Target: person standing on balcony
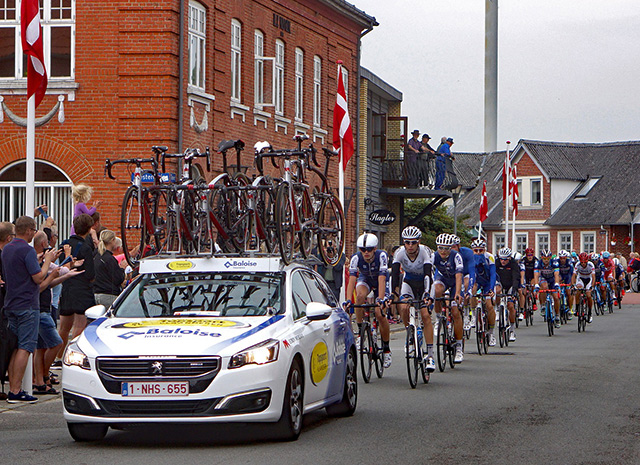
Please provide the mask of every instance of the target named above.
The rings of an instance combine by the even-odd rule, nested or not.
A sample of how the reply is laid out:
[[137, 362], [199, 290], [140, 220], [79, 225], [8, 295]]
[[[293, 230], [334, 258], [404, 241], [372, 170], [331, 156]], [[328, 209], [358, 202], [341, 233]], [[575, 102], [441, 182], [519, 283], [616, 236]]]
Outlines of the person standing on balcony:
[[417, 128], [412, 133], [412, 138], [407, 142], [406, 161], [405, 172], [407, 173], [408, 187], [413, 188], [417, 187], [418, 179], [418, 162], [422, 149], [421, 143], [418, 139], [420, 132]]
[[447, 138], [445, 142], [441, 144], [438, 151], [438, 155], [436, 161], [436, 173], [435, 190], [441, 190], [443, 187], [446, 171], [446, 159], [447, 157], [451, 158], [451, 153], [450, 148], [454, 142], [452, 138]]
[[422, 186], [426, 187], [430, 185], [430, 181], [432, 181], [432, 172], [430, 168], [431, 164], [431, 160], [435, 159], [436, 155], [436, 151], [429, 145], [430, 137], [426, 132], [422, 137], [421, 148], [421, 173], [420, 171], [421, 178], [421, 182]]

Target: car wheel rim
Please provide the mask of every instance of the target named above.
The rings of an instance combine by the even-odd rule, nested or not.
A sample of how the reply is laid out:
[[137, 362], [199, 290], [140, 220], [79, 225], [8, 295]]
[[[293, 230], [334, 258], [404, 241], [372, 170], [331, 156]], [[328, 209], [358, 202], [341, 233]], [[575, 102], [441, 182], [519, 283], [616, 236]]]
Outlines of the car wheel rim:
[[291, 411], [291, 422], [294, 429], [299, 430], [302, 418], [302, 410], [301, 406], [302, 394], [302, 390], [300, 381], [299, 376], [300, 376], [299, 371], [295, 370], [292, 374], [291, 383], [290, 409]]
[[350, 407], [354, 407], [356, 402], [357, 396], [357, 384], [355, 372], [355, 360], [353, 354], [350, 352], [347, 359], [346, 386], [348, 399]]

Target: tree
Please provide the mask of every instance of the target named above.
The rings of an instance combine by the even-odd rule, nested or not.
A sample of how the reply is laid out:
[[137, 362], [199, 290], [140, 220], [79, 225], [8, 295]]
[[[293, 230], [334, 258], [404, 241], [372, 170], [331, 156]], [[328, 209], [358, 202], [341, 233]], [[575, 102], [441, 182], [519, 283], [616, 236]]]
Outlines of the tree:
[[[442, 233], [453, 233], [454, 229], [453, 215], [446, 206], [442, 205], [421, 219], [416, 225], [423, 233], [421, 242], [435, 250], [435, 238]], [[407, 199], [404, 205], [406, 218], [412, 218], [416, 216], [425, 208], [429, 201], [426, 199]], [[468, 245], [474, 238], [472, 231], [463, 223], [467, 216], [458, 216], [457, 221], [457, 233], [461, 240], [461, 245]]]

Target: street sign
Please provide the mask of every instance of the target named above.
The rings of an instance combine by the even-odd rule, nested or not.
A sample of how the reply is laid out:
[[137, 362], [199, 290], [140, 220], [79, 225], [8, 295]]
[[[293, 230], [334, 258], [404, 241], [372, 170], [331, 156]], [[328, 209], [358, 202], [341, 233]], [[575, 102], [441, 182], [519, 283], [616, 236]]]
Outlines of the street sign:
[[[171, 183], [176, 183], [176, 177], [175, 173], [160, 173], [162, 183], [170, 182]], [[144, 171], [141, 176], [141, 183], [154, 183], [153, 173], [150, 171]], [[131, 178], [133, 183], [134, 175], [132, 172]]]
[[369, 217], [369, 221], [374, 224], [382, 226], [388, 225], [394, 222], [397, 216], [392, 212], [388, 210], [384, 209], [380, 209], [374, 211], [370, 213]]

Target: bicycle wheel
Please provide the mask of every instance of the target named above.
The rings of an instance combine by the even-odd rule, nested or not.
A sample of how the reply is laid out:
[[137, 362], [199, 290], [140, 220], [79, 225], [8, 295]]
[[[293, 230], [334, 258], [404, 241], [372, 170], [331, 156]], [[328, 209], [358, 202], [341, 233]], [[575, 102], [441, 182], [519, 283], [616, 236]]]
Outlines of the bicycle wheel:
[[533, 296], [529, 292], [528, 297], [528, 326], [533, 326], [534, 306], [534, 300]]
[[545, 310], [546, 320], [548, 328], [548, 333], [550, 337], [553, 336], [554, 332], [554, 324], [553, 320], [554, 320], [549, 302], [548, 301], [545, 305]]
[[160, 253], [166, 249], [166, 242], [168, 238], [167, 233], [168, 198], [166, 189], [154, 189], [149, 191], [149, 197], [150, 217], [153, 231], [150, 231], [152, 235], [156, 250]]
[[363, 379], [365, 383], [370, 383], [373, 361], [373, 354], [372, 339], [370, 331], [370, 325], [368, 322], [364, 322], [361, 328], [360, 335], [360, 362]]
[[632, 292], [636, 293], [640, 292], [640, 279], [638, 275], [639, 274], [633, 274], [630, 281], [630, 286], [629, 286], [632, 291]]
[[454, 369], [455, 365], [454, 361], [456, 348], [456, 343], [453, 326], [453, 321], [447, 321], [447, 347], [449, 364], [452, 369]]
[[288, 265], [293, 259], [296, 236], [295, 229], [293, 211], [290, 200], [290, 184], [285, 182], [279, 186], [276, 198], [276, 227], [279, 244], [280, 253], [283, 260]]
[[504, 308], [502, 304], [501, 303], [499, 310], [499, 326], [498, 330], [499, 336], [499, 344], [501, 348], [503, 348], [505, 344], [505, 339], [506, 339], [505, 335], [506, 331], [505, 329]]
[[579, 304], [578, 302], [577, 310], [578, 330], [579, 334], [582, 331], [583, 317], [584, 310], [583, 305], [582, 299], [581, 298]]
[[613, 299], [612, 292], [610, 288], [607, 288], [607, 303], [608, 311], [610, 314], [613, 313]]
[[123, 200], [121, 211], [121, 232], [124, 252], [127, 262], [133, 267], [137, 266], [140, 259], [145, 251], [146, 241], [148, 235], [143, 210], [139, 203], [137, 186], [130, 186], [125, 193]]
[[406, 337], [405, 350], [406, 348], [406, 361], [408, 377], [411, 388], [415, 389], [417, 385], [417, 374], [416, 363], [418, 355], [418, 351], [417, 346], [415, 335], [415, 329], [413, 325], [409, 325]]
[[448, 348], [447, 349], [446, 332], [446, 320], [443, 318], [439, 318], [439, 321], [437, 333], [437, 359], [439, 371], [442, 372], [446, 369], [446, 360]]
[[228, 187], [232, 184], [228, 175], [221, 175], [215, 181], [211, 189], [211, 194], [209, 200], [209, 217], [212, 224], [212, 237], [215, 236], [215, 244], [225, 253], [232, 253], [240, 251], [236, 241], [232, 235], [231, 230], [231, 212], [233, 209], [232, 205], [235, 200]]
[[302, 229], [298, 233], [298, 237], [301, 255], [305, 258], [311, 257], [314, 244], [313, 245], [313, 240], [315, 233], [315, 218], [307, 187], [301, 186], [296, 186], [294, 189], [294, 202], [298, 210], [297, 211], [298, 218]]
[[324, 197], [317, 215], [318, 231], [317, 237], [318, 247], [321, 257], [327, 266], [335, 266], [339, 261], [342, 255], [344, 247], [344, 216], [340, 202], [333, 194], [329, 197]]
[[256, 199], [256, 212], [260, 222], [261, 231], [259, 231], [266, 249], [270, 253], [277, 253], [279, 248], [276, 218], [276, 198], [274, 186], [268, 179], [262, 178], [262, 180], [258, 185], [263, 187], [258, 189]]
[[481, 316], [482, 310], [477, 308], [476, 315], [476, 340], [478, 352], [479, 355], [482, 355], [484, 351], [484, 340], [485, 336], [484, 327], [482, 319], [482, 314]]
[[[509, 334], [510, 326], [508, 310], [505, 306], [504, 308], [504, 312], [505, 312], [503, 317], [504, 319], [504, 341], [505, 347], [508, 347], [509, 343]], [[516, 320], [517, 322], [517, 318], [516, 316]]]
[[[374, 361], [375, 368], [377, 377], [382, 378], [384, 371], [384, 354], [382, 346], [378, 346], [374, 338], [372, 342], [372, 346], [375, 352]], [[378, 339], [381, 345], [381, 339], [378, 334]]]
[[424, 362], [425, 354], [424, 350], [424, 346], [418, 345], [418, 349], [417, 354], [418, 354], [417, 363], [421, 371], [422, 379], [425, 384], [429, 382], [430, 378], [430, 374], [427, 370], [426, 363]]

